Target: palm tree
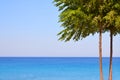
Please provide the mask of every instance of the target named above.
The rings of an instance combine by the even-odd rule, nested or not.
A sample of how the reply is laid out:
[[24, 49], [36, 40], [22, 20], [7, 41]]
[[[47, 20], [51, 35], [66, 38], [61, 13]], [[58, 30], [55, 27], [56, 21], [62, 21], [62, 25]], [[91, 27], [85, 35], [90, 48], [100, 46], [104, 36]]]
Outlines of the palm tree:
[[98, 9], [100, 6], [102, 2], [101, 0], [100, 1], [94, 0], [54, 0], [55, 3], [56, 1], [56, 6], [60, 8], [58, 9], [62, 11], [59, 17], [60, 17], [60, 23], [61, 21], [63, 28], [64, 26], [64, 30], [63, 30], [57, 35], [61, 35], [62, 36], [58, 39], [68, 41], [71, 39], [76, 40], [74, 41], [78, 41], [78, 40], [86, 37], [90, 35], [90, 34], [94, 34], [93, 35], [97, 32], [99, 32], [99, 53], [100, 69], [100, 80], [103, 80], [102, 63], [102, 22], [101, 17], [102, 17], [98, 10]]
[[107, 24], [105, 28], [105, 31], [109, 31], [110, 33], [110, 56], [109, 71], [109, 80], [112, 80], [112, 64], [113, 50], [113, 34], [115, 36], [120, 33], [120, 1], [119, 0], [113, 1], [114, 0], [109, 0], [105, 2], [105, 7], [106, 5], [105, 10], [108, 10], [105, 12], [106, 14], [103, 19], [105, 21], [104, 24]]

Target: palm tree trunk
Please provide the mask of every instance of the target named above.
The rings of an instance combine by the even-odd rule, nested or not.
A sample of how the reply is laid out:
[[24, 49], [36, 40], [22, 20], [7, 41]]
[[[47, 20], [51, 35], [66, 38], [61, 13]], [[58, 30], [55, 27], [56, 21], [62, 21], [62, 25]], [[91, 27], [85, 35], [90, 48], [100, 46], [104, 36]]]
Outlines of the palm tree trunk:
[[112, 80], [112, 62], [113, 50], [113, 39], [112, 30], [110, 30], [110, 58], [109, 71], [109, 80]]
[[[100, 27], [99, 34], [99, 62], [100, 66], [99, 64], [100, 68], [100, 80], [103, 80], [103, 76], [102, 63], [102, 25], [100, 21], [99, 29]], [[100, 4], [103, 4], [103, 0], [100, 0]]]
[[103, 76], [102, 65], [102, 26], [100, 24], [100, 28], [99, 39], [99, 60], [100, 66], [99, 64], [100, 68], [100, 80], [103, 80]]

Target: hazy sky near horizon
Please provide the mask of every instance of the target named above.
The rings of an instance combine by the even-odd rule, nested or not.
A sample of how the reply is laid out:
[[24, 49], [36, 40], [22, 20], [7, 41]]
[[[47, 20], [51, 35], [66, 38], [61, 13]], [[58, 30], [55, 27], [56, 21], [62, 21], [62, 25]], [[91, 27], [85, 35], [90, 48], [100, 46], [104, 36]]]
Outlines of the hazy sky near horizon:
[[[65, 43], [65, 42], [58, 41], [59, 36], [58, 38], [57, 34], [62, 28], [60, 27], [60, 23], [58, 23], [58, 17], [59, 13], [57, 8], [56, 8], [52, 2], [54, 1], [52, 0], [0, 0], [0, 57], [5, 56], [29, 56], [36, 57], [34, 56], [41, 57], [86, 57], [97, 57], [98, 55], [98, 34], [97, 34], [94, 36], [90, 36], [84, 39], [77, 42], [72, 41], [68, 42]], [[105, 33], [103, 36], [103, 56], [109, 56], [109, 33]], [[120, 57], [120, 40], [119, 36], [115, 36], [117, 37], [114, 37], [114, 56], [119, 57]]]

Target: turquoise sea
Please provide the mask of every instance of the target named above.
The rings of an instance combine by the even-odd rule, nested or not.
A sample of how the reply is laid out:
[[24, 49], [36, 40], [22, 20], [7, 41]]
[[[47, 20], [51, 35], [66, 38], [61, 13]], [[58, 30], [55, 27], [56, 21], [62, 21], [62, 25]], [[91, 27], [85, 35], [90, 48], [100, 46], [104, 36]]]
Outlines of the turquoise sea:
[[[0, 80], [99, 80], [99, 58], [95, 57], [90, 58], [82, 57], [0, 57]], [[113, 58], [113, 80], [120, 80], [120, 58]], [[104, 80], [108, 80], [109, 64], [109, 58], [103, 58], [103, 66], [104, 76]]]

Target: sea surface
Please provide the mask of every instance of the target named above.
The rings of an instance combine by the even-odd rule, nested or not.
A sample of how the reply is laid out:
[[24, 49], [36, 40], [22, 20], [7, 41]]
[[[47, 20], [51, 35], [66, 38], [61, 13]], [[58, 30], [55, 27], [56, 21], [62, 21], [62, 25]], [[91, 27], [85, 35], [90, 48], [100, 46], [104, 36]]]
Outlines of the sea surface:
[[[95, 57], [88, 58], [84, 57], [85, 58], [81, 57], [0, 57], [0, 80], [99, 80], [99, 58]], [[113, 80], [120, 80], [120, 58], [113, 58]], [[103, 64], [104, 80], [108, 80], [109, 66], [109, 58], [103, 58]]]

